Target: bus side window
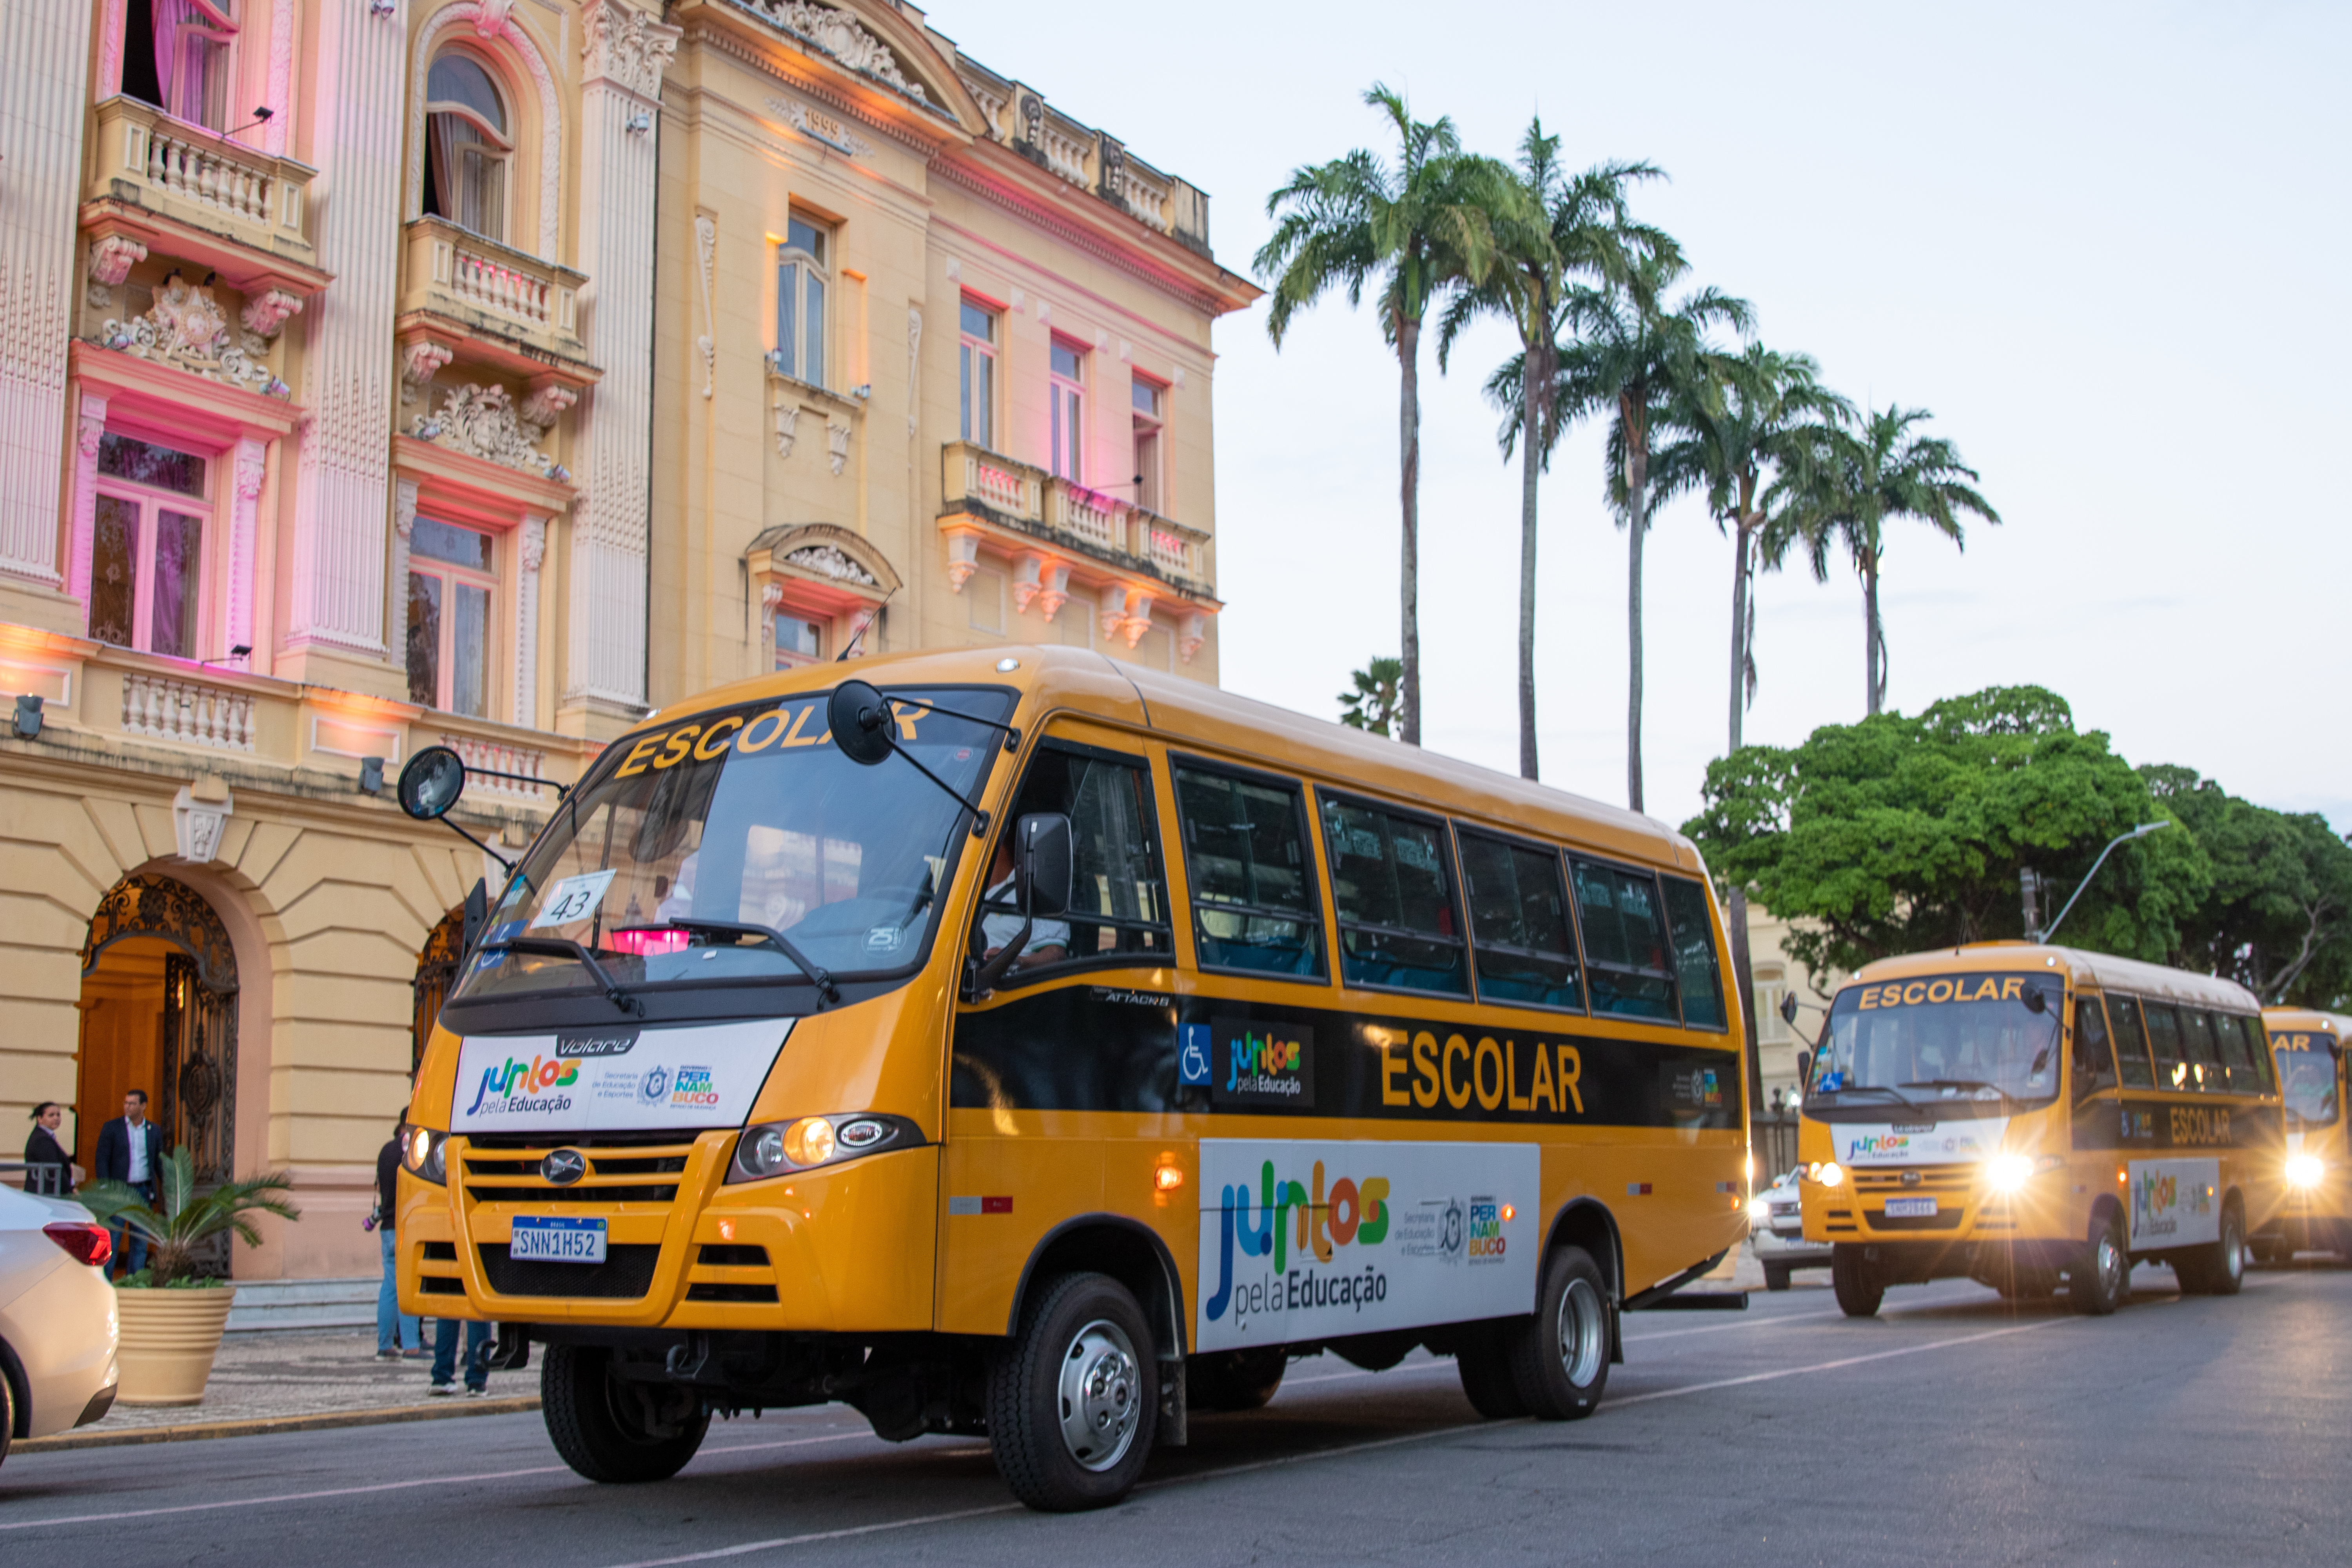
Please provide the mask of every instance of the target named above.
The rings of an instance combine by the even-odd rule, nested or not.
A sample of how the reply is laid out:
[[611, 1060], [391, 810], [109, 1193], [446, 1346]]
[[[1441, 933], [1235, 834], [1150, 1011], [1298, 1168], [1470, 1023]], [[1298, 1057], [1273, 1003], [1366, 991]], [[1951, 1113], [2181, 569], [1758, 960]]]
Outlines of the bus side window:
[[1583, 1011], [1583, 997], [1579, 962], [1569, 923], [1569, 907], [1557, 851], [1507, 841], [1456, 828], [1481, 1001], [1513, 1002]]
[[2172, 1005], [2147, 1000], [2142, 1008], [2154, 1059], [2156, 1088], [2180, 1090], [2194, 1088], [2185, 1050], [2178, 1011]]
[[2268, 1089], [2267, 1078], [2260, 1065], [2269, 1054], [2259, 1019], [2231, 1015], [2216, 1015], [2214, 1020], [2231, 1093], [2260, 1094]]
[[2156, 1080], [2151, 1071], [2138, 999], [2130, 996], [2112, 995], [2108, 1004], [2114, 1026], [2116, 1053], [2119, 1068], [2121, 1084], [2126, 1088], [2153, 1088]]
[[1675, 1021], [1679, 1016], [1652, 877], [1646, 874], [1577, 858], [1570, 863], [1594, 1013]]
[[2216, 1037], [2214, 1016], [2202, 1009], [2184, 1007], [2179, 1009], [2183, 1022], [2185, 1052], [2189, 1064], [2189, 1080], [2196, 1088], [2208, 1092], [2226, 1091], [2226, 1067]]
[[[1035, 921], [1007, 984], [1061, 964], [1120, 961], [1158, 964], [1171, 961], [1173, 949], [1148, 773], [1144, 762], [1048, 741], [1036, 752], [1006, 825], [1007, 835], [1022, 815], [1056, 813], [1070, 818], [1072, 844], [1071, 903], [1061, 918]], [[1009, 876], [1010, 849], [1003, 847], [982, 905], [981, 948], [985, 953], [1013, 939], [1022, 924]]]
[[1343, 979], [1349, 984], [1461, 994], [1469, 994], [1465, 949], [1453, 894], [1448, 836], [1444, 823], [1398, 813], [1370, 803], [1321, 794], [1321, 812], [1341, 942]]
[[1674, 963], [1681, 994], [1683, 1020], [1686, 1026], [1721, 1029], [1726, 1026], [1724, 1001], [1718, 979], [1713, 926], [1706, 889], [1696, 880], [1661, 874], [1658, 879], [1663, 893]]
[[1197, 959], [1201, 968], [1246, 971], [1322, 981], [1327, 973], [1318, 894], [1304, 829], [1303, 790], [1295, 783], [1238, 776], [1180, 763], [1172, 767], [1192, 904]]
[[2078, 1101], [2099, 1090], [2115, 1087], [2117, 1081], [2105, 1018], [2097, 996], [2084, 995], [2077, 998], [2072, 1068], [2075, 1098]]

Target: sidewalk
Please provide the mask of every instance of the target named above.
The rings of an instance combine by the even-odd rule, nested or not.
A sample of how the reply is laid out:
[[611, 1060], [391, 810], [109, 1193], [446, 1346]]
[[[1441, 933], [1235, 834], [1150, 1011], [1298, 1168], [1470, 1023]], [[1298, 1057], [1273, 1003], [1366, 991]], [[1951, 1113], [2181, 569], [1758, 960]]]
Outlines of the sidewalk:
[[16, 1451], [104, 1446], [394, 1421], [507, 1413], [538, 1408], [539, 1373], [536, 1364], [525, 1372], [490, 1373], [488, 1398], [469, 1398], [461, 1392], [444, 1397], [428, 1394], [429, 1360], [376, 1361], [374, 1331], [371, 1329], [230, 1334], [224, 1337], [202, 1404], [191, 1406], [116, 1406], [100, 1422], [68, 1433], [14, 1445]]

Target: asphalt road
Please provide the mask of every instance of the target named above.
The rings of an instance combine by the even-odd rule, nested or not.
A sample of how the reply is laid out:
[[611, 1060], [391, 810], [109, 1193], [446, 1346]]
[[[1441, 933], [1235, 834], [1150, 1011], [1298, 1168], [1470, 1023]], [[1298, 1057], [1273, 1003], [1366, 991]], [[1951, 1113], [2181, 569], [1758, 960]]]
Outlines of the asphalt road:
[[1143, 1488], [1118, 1510], [1075, 1517], [1039, 1517], [1011, 1504], [980, 1441], [942, 1437], [886, 1446], [837, 1406], [716, 1426], [698, 1459], [675, 1481], [645, 1488], [596, 1488], [561, 1465], [534, 1415], [17, 1457], [0, 1468], [0, 1562], [371, 1565], [563, 1564], [570, 1568], [698, 1562], [1203, 1565], [1248, 1563], [2343, 1563], [2352, 1554], [2352, 1499], [2343, 1455], [2352, 1423], [2352, 1270], [2326, 1265], [2255, 1273], [2239, 1299], [2179, 1298], [2162, 1268], [2137, 1269], [2133, 1301], [2109, 1320], [2077, 1319], [2053, 1306], [2015, 1309], [1965, 1282], [1894, 1290], [1879, 1321], [1847, 1322], [1822, 1289], [1752, 1297], [1749, 1310], [1635, 1314], [1602, 1411], [1582, 1424], [1481, 1423], [1461, 1395], [1450, 1363], [1418, 1362], [1373, 1376], [1326, 1357], [1297, 1363], [1276, 1401], [1259, 1414], [1195, 1418], [1192, 1446], [1156, 1456]]

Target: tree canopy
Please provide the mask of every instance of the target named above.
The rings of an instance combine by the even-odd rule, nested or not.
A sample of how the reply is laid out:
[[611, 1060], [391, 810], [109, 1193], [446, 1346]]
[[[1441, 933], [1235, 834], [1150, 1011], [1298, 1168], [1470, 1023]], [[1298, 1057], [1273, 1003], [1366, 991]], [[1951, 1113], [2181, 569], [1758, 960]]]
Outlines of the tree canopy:
[[2335, 835], [2323, 816], [2276, 812], [2234, 796], [2189, 768], [2156, 763], [2139, 770], [2159, 805], [2193, 834], [2212, 868], [2210, 890], [2183, 924], [2178, 963], [2238, 980], [2269, 1003], [2340, 1009], [2352, 998], [2352, 847]]
[[[1877, 957], [2024, 934], [2019, 871], [2031, 868], [2047, 879], [2053, 914], [2116, 834], [2168, 814], [2140, 773], [2112, 751], [2105, 733], [2077, 731], [2065, 700], [2039, 687], [1996, 688], [1939, 702], [1915, 717], [1885, 712], [1852, 725], [1822, 727], [1796, 748], [1745, 747], [1709, 766], [1701, 813], [1683, 828], [1704, 847], [1714, 871], [1777, 914], [1801, 922], [1789, 940], [1790, 954], [1812, 969], [1853, 969]], [[2069, 943], [2161, 962], [2175, 959], [2214, 879], [2214, 868], [2193, 832], [2169, 831], [2118, 847], [2071, 914], [2061, 935]]]

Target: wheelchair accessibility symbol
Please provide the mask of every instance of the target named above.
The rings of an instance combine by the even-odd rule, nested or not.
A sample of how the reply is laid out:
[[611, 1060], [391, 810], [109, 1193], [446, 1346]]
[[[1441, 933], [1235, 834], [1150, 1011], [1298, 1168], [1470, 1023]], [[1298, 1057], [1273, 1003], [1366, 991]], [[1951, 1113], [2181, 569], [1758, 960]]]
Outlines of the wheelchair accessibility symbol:
[[1181, 1084], [1203, 1086], [1210, 1084], [1212, 1078], [1210, 1026], [1205, 1024], [1186, 1024], [1180, 1026], [1180, 1080]]

